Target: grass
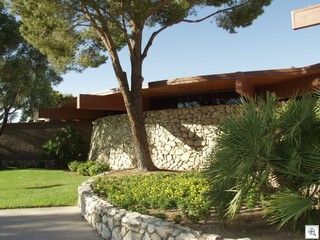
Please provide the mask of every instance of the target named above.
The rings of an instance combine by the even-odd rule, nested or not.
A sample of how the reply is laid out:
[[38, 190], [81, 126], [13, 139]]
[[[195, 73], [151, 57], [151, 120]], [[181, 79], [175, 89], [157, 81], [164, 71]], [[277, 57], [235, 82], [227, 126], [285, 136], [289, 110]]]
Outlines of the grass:
[[77, 204], [78, 193], [77, 192], [77, 187], [83, 182], [88, 179], [88, 177], [77, 175], [76, 174], [60, 170], [29, 169], [8, 169], [0, 171], [0, 209], [17, 208], [42, 207], [72, 206]]

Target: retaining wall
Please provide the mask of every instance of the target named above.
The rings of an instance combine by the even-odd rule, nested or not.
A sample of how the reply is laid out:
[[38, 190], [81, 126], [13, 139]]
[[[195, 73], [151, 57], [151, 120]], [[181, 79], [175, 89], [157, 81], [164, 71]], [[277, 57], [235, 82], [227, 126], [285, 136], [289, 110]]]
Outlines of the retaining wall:
[[[154, 217], [133, 212], [126, 211], [125, 209], [120, 209], [101, 199], [94, 193], [90, 185], [94, 178], [92, 178], [82, 184], [78, 189], [79, 196], [78, 203], [81, 211], [81, 215], [87, 220], [90, 225], [94, 227], [103, 238], [109, 240], [198, 240], [227, 240], [219, 236], [214, 234], [206, 235], [181, 225], [170, 223]], [[251, 240], [248, 238], [240, 238], [237, 240]]]
[[[37, 167], [39, 158], [40, 158], [42, 145], [56, 134], [58, 130], [63, 127], [70, 126], [78, 130], [84, 142], [82, 146], [82, 154], [86, 160], [88, 155], [92, 130], [92, 122], [36, 122], [34, 123], [12, 123], [7, 125], [2, 136], [0, 136], [0, 167]], [[45, 162], [51, 162], [53, 161], [47, 160]]]
[[[171, 109], [156, 111], [150, 111], [145, 113], [145, 122], [152, 159], [156, 166], [162, 169], [183, 170], [197, 170], [204, 167], [215, 145], [216, 132], [218, 124], [224, 120], [227, 115], [234, 111], [236, 105], [218, 105], [193, 108], [175, 109]], [[136, 167], [135, 153], [129, 124], [127, 115], [119, 115], [115, 116], [110, 116], [96, 120], [93, 124], [93, 130], [89, 158], [91, 159], [109, 163], [112, 169], [126, 169]]]

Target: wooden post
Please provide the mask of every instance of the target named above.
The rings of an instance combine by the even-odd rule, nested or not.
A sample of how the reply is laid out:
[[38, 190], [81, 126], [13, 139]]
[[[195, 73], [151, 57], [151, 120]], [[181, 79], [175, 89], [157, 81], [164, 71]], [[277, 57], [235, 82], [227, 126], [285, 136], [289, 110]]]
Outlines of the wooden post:
[[292, 28], [295, 30], [312, 26], [319, 25], [320, 23], [320, 4], [318, 5], [316, 5], [305, 8], [292, 11]]

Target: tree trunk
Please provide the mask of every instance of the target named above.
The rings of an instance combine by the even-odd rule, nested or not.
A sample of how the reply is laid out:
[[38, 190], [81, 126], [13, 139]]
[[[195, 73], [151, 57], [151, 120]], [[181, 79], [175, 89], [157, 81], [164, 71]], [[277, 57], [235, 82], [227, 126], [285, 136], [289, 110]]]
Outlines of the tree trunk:
[[143, 60], [141, 48], [142, 46], [142, 36], [143, 24], [139, 27], [132, 22], [132, 31], [131, 38], [126, 40], [130, 51], [131, 69], [131, 89], [130, 89], [127, 75], [123, 70], [111, 35], [107, 25], [103, 25], [103, 28], [97, 31], [110, 55], [115, 73], [117, 78], [124, 101], [128, 116], [136, 152], [137, 163], [140, 170], [154, 171], [159, 169], [153, 164], [151, 157], [144, 120], [142, 100], [142, 84], [143, 80], [142, 73], [142, 64]]
[[147, 138], [147, 134], [144, 121], [141, 92], [140, 96], [132, 93], [130, 95], [129, 102], [127, 96], [124, 96], [125, 102], [126, 107], [132, 134], [135, 148], [137, 161], [138, 169], [143, 170], [152, 171], [159, 170], [152, 161], [148, 142]]
[[0, 138], [3, 133], [8, 121], [9, 115], [9, 110], [5, 109], [4, 108], [4, 113], [3, 120], [0, 127]]

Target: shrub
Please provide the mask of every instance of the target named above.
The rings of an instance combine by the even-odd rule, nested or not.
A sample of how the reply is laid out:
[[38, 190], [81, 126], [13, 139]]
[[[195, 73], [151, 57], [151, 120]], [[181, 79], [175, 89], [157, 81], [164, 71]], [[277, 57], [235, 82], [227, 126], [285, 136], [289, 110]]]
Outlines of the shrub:
[[84, 162], [74, 161], [68, 164], [69, 169], [73, 172], [77, 172], [78, 174], [86, 176], [93, 176], [110, 170], [109, 165], [104, 163], [99, 163], [95, 161], [89, 160], [91, 161]]
[[73, 161], [68, 164], [68, 168], [69, 168], [71, 172], [77, 172], [78, 168], [81, 163], [82, 162], [77, 161]]
[[241, 205], [246, 204], [252, 206], [262, 200], [262, 205], [270, 223], [277, 224], [279, 228], [287, 224], [293, 228], [300, 226], [304, 228], [304, 224], [318, 224], [320, 220], [320, 192], [319, 188], [320, 182], [320, 114], [319, 96], [308, 95], [297, 98], [293, 98], [279, 105], [278, 99], [273, 95], [267, 95], [266, 99], [260, 99], [245, 101], [239, 107], [239, 112], [224, 121], [219, 128], [216, 150], [213, 154], [206, 175], [211, 187], [210, 194], [218, 216], [222, 220], [229, 217], [233, 217], [239, 212]]
[[84, 176], [90, 176], [89, 172], [89, 168], [94, 164], [94, 161], [86, 161], [88, 162], [84, 162], [79, 164], [77, 169], [77, 173]]
[[146, 209], [150, 208], [157, 209], [180, 209], [185, 216], [196, 216], [199, 218], [204, 218], [209, 211], [211, 205], [211, 201], [207, 195], [209, 188], [206, 179], [202, 177], [201, 173], [155, 173], [153, 174], [125, 176], [103, 177], [97, 178], [92, 184], [94, 191], [110, 202], [119, 207], [128, 209], [131, 208], [142, 208]]
[[73, 128], [68, 126], [60, 129], [53, 138], [47, 141], [42, 147], [42, 153], [43, 157], [48, 157], [53, 159], [59, 168], [67, 168], [69, 162], [81, 159], [81, 146], [82, 142], [80, 134]]
[[91, 165], [88, 170], [90, 176], [93, 176], [110, 170], [110, 168], [108, 164], [103, 163], [93, 162], [95, 163]]

